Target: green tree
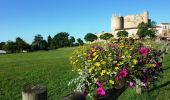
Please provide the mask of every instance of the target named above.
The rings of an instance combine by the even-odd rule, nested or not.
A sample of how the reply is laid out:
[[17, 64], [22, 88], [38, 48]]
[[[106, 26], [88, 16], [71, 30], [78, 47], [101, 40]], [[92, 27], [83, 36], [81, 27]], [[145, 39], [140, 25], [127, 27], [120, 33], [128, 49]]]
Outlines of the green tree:
[[149, 24], [143, 22], [139, 24], [138, 27], [137, 36], [138, 34], [139, 38], [143, 38], [147, 36], [148, 34], [148, 32]]
[[100, 34], [100, 39], [107, 40], [111, 38], [112, 36], [113, 38], [113, 35], [109, 33], [105, 33], [101, 35]]
[[148, 37], [152, 38], [156, 37], [156, 34], [157, 30], [155, 29], [156, 23], [157, 22], [153, 21], [149, 23], [145, 23], [143, 22], [138, 25], [138, 29], [137, 34], [140, 38], [145, 38], [143, 37], [150, 36]]
[[118, 37], [128, 37], [128, 32], [126, 31], [119, 31], [117, 34]]
[[71, 35], [69, 40], [70, 42], [70, 46], [73, 46], [75, 41], [75, 38], [72, 36]]
[[50, 35], [49, 35], [47, 39], [48, 45], [49, 47], [52, 43], [52, 39]]
[[3, 50], [3, 46], [5, 45], [5, 42], [1, 42], [0, 45], [0, 50]]
[[47, 40], [43, 40], [43, 37], [39, 34], [34, 37], [34, 41], [32, 43], [31, 48], [33, 51], [36, 50], [48, 50], [48, 45], [46, 41]]
[[11, 41], [7, 41], [7, 42], [4, 48], [8, 53], [16, 53], [17, 51], [17, 46], [15, 42]]
[[77, 41], [79, 45], [84, 45], [84, 43], [82, 39], [80, 38], [78, 38]]
[[69, 35], [67, 32], [61, 32], [57, 34], [56, 34], [53, 39], [53, 43], [54, 41], [55, 48], [64, 47], [70, 46]]
[[92, 42], [96, 40], [97, 40], [98, 37], [94, 34], [92, 33], [87, 33], [84, 38], [86, 42], [87, 41]]
[[27, 50], [28, 43], [27, 43], [22, 39], [19, 37], [16, 38], [16, 43], [18, 52], [20, 52], [24, 50]]

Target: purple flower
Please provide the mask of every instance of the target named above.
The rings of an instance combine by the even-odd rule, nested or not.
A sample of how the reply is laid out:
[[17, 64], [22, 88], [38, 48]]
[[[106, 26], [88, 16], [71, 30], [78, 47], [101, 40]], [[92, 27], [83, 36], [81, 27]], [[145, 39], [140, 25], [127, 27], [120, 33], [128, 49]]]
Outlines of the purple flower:
[[135, 85], [135, 83], [131, 81], [129, 83], [129, 87], [134, 87]]
[[157, 62], [153, 65], [156, 67], [160, 67], [162, 64]]
[[147, 56], [148, 54], [148, 49], [146, 47], [142, 47], [139, 49], [139, 53], [144, 56]]
[[103, 87], [103, 83], [102, 85], [101, 81], [97, 80], [96, 85], [99, 87]]
[[106, 95], [105, 89], [103, 87], [99, 87], [97, 90], [97, 94], [100, 96], [102, 96]]
[[147, 73], [148, 71], [147, 67], [146, 69], [145, 67], [143, 70], [144, 73]]

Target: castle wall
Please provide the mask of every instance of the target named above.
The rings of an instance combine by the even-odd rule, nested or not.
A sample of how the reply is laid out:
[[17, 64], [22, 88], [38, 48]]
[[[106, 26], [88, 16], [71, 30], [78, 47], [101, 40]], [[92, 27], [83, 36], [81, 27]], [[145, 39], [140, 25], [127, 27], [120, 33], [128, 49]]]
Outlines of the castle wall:
[[148, 23], [149, 16], [148, 12], [143, 12], [145, 13], [134, 15], [124, 16], [124, 28], [129, 28], [136, 27], [142, 22]]

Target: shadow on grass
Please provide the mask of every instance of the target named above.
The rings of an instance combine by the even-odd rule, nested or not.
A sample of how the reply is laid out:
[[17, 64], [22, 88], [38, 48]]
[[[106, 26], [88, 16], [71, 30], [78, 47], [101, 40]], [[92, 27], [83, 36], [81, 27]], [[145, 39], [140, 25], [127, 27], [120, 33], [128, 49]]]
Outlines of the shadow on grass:
[[168, 68], [164, 68], [163, 70], [167, 70], [170, 69], [170, 67], [166, 67]]
[[169, 81], [165, 82], [165, 83], [153, 88], [148, 91], [148, 92], [152, 92], [153, 91], [161, 88], [166, 86], [170, 84], [170, 81]]

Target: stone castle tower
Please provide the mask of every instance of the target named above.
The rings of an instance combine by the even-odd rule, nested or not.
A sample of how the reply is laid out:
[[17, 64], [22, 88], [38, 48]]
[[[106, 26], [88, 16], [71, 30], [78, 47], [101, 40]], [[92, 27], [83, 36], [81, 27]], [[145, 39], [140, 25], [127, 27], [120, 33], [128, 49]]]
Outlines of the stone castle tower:
[[138, 24], [142, 22], [147, 23], [149, 22], [149, 14], [146, 10], [144, 13], [140, 14], [133, 15], [123, 16], [112, 16], [111, 21], [111, 32], [114, 32], [116, 30], [120, 30], [133, 28], [137, 28]]

